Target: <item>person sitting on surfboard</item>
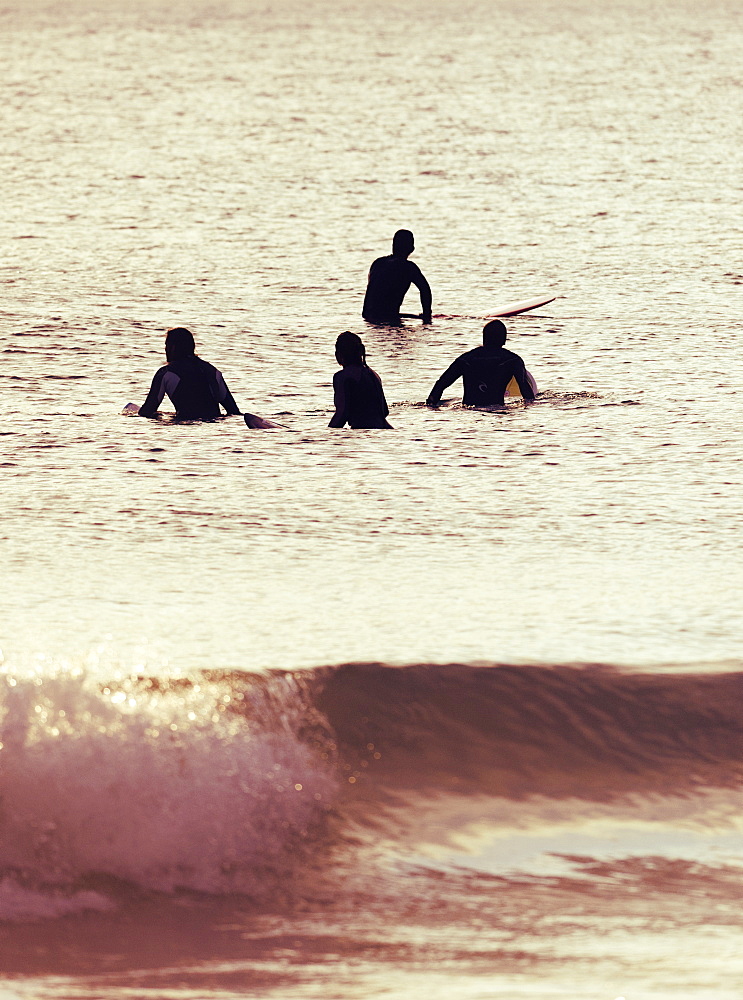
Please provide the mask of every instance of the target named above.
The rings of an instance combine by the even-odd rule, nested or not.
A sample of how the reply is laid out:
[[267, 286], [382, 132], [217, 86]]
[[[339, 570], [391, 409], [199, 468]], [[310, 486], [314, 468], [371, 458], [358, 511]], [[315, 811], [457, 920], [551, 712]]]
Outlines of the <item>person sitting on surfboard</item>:
[[362, 312], [363, 319], [378, 325], [400, 325], [400, 309], [411, 283], [419, 288], [423, 323], [431, 323], [432, 295], [429, 284], [417, 265], [407, 258], [415, 249], [413, 233], [407, 230], [399, 230], [393, 235], [392, 254], [375, 260], [370, 268]]
[[338, 336], [335, 347], [335, 356], [342, 369], [333, 376], [335, 412], [328, 426], [340, 428], [347, 423], [352, 428], [392, 428], [386, 419], [389, 412], [379, 375], [366, 365], [365, 346], [358, 335], [347, 331]]
[[196, 355], [193, 334], [186, 328], [173, 328], [166, 333], [165, 351], [168, 364], [157, 371], [144, 404], [139, 409], [139, 415], [148, 418], [156, 415], [159, 406], [166, 393], [175, 407], [177, 420], [211, 420], [221, 415], [220, 404], [228, 414], [241, 414], [219, 370]]
[[464, 386], [463, 404], [470, 406], [504, 406], [504, 395], [511, 378], [515, 378], [525, 403], [535, 400], [535, 392], [521, 357], [503, 348], [507, 338], [506, 326], [499, 320], [493, 320], [483, 327], [483, 346], [474, 349], [457, 358], [436, 382], [427, 400], [427, 405], [435, 407], [440, 403], [443, 390], [462, 377]]

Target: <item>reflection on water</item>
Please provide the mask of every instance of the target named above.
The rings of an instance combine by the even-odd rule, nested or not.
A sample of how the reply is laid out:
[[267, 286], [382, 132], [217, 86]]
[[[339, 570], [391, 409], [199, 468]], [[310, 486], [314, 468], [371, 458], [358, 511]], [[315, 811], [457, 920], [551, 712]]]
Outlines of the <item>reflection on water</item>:
[[[320, 996], [323, 989], [360, 997], [385, 993], [404, 997], [427, 985], [438, 994], [451, 974], [456, 997], [475, 997], [485, 981], [496, 996], [563, 995], [567, 976], [575, 995], [588, 1000], [610, 984], [639, 996], [671, 996], [677, 975], [700, 989], [713, 945], [722, 957], [714, 995], [727, 998], [740, 971], [740, 674], [628, 673], [604, 669], [425, 666], [406, 669], [360, 664], [292, 675], [212, 672], [195, 680], [124, 679], [104, 688], [87, 677], [8, 677], [3, 712], [5, 878], [0, 885], [3, 926], [0, 955], [7, 976], [34, 976], [35, 997], [142, 996], [187, 996]], [[661, 969], [659, 991], [649, 991], [644, 960]]]
[[[334, 989], [349, 997], [388, 996], [403, 998], [428, 990], [435, 996], [479, 997], [485, 991], [496, 997], [662, 997], [713, 995], [733, 1000], [740, 978], [738, 875], [703, 866], [640, 858], [625, 866], [594, 866], [589, 879], [558, 876], [506, 879], [460, 870], [446, 874], [423, 867], [375, 873], [374, 893], [357, 884], [347, 893], [338, 882], [325, 899], [307, 899], [303, 913], [254, 915], [248, 902], [182, 898], [176, 908], [152, 900], [130, 908], [125, 918], [78, 917], [69, 925], [58, 922], [41, 935], [37, 924], [15, 932], [18, 949], [11, 971], [21, 971], [31, 952], [36, 970], [40, 943], [57, 978], [36, 981], [30, 994], [21, 979], [18, 995], [54, 998], [110, 996], [216, 997], [319, 997]], [[715, 954], [715, 992], [709, 994], [710, 954]], [[664, 966], [675, 971], [660, 981], [658, 968]], [[401, 877], [406, 887], [404, 899], [399, 892]]]
[[[0, 964], [7, 993], [24, 998], [387, 997], [740, 1000], [740, 568], [735, 557], [740, 509], [739, 235], [729, 211], [740, 177], [740, 12], [729, 0], [558, 4], [332, 3], [72, 2], [54, 5], [34, 1], [0, 10], [4, 119], [0, 478], [4, 575], [0, 736]], [[163, 331], [179, 324], [194, 329], [199, 350], [222, 370], [240, 406], [279, 420], [288, 430], [250, 433], [240, 419], [181, 426], [122, 417], [127, 402], [141, 403], [163, 355]], [[462, 409], [456, 385], [438, 413], [420, 405], [450, 360], [479, 342], [481, 319], [501, 303], [554, 293], [548, 307], [509, 320], [509, 346], [523, 356], [543, 393], [535, 405], [490, 413]], [[416, 232], [416, 259], [434, 287], [434, 324], [372, 329], [359, 317], [368, 268], [400, 226]], [[344, 328], [360, 333], [391, 405], [395, 433], [328, 432], [335, 337]], [[623, 664], [624, 671], [550, 669], [559, 664]]]

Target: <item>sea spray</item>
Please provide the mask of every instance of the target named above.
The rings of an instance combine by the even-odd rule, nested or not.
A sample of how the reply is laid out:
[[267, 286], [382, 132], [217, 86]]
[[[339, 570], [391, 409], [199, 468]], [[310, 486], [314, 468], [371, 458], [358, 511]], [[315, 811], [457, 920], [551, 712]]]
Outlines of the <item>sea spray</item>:
[[287, 716], [292, 700], [283, 701], [282, 716], [244, 705], [245, 695], [215, 680], [150, 680], [130, 675], [106, 686], [79, 669], [15, 677], [7, 669], [0, 676], [0, 741], [2, 745], [0, 851], [2, 871], [27, 887], [73, 885], [83, 877], [97, 872], [151, 889], [172, 890], [179, 887], [208, 892], [238, 891], [258, 894], [296, 861], [297, 849], [323, 823], [336, 786], [327, 760], [298, 738]]

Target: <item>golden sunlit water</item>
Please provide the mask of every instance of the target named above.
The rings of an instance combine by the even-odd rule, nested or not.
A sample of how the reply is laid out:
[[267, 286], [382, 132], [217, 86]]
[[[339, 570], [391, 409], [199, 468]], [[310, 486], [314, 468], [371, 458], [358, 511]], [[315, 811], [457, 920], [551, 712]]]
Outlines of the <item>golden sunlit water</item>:
[[[0, 426], [2, 596], [0, 698], [0, 998], [10, 1000], [282, 1000], [338, 997], [344, 1000], [740, 1000], [742, 939], [741, 730], [741, 290], [740, 211], [743, 11], [729, 0], [628, 2], [320, 0], [25, 0], [0, 9], [3, 99]], [[555, 295], [543, 308], [508, 319], [509, 348], [523, 356], [541, 391], [536, 403], [492, 412], [463, 409], [456, 383], [437, 412], [422, 403], [454, 357], [479, 343], [484, 317], [508, 302]], [[194, 331], [198, 352], [222, 371], [239, 406], [284, 426], [251, 432], [239, 416], [205, 424], [131, 418], [123, 407], [142, 403], [163, 356], [164, 331], [178, 324]], [[434, 323], [375, 328], [360, 319], [367, 269], [402, 227], [416, 233], [415, 260], [432, 285]], [[360, 334], [384, 385], [394, 431], [330, 430], [335, 337], [345, 329]]]

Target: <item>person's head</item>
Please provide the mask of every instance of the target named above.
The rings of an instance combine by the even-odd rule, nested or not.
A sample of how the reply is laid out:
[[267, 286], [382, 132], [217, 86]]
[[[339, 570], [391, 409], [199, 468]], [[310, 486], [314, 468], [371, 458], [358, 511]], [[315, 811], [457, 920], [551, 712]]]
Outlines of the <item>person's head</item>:
[[167, 331], [165, 342], [165, 350], [168, 363], [172, 363], [179, 360], [195, 355], [195, 342], [192, 334], [187, 328], [174, 328]]
[[407, 230], [401, 229], [394, 234], [392, 244], [392, 255], [408, 257], [414, 250], [415, 248], [413, 232]]
[[339, 364], [343, 366], [350, 365], [365, 365], [365, 349], [363, 343], [358, 335], [348, 331], [345, 331], [338, 336], [335, 347], [335, 355]]
[[484, 326], [482, 335], [483, 339], [483, 346], [488, 347], [501, 347], [505, 344], [507, 337], [507, 330], [505, 324], [499, 320], [492, 320]]

